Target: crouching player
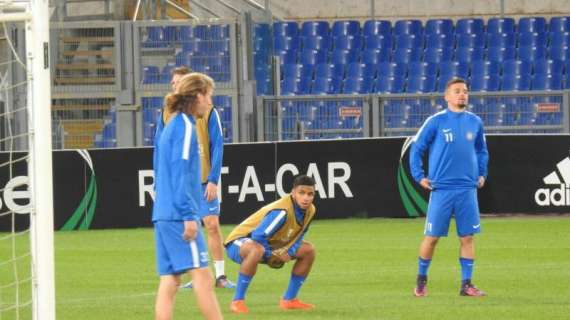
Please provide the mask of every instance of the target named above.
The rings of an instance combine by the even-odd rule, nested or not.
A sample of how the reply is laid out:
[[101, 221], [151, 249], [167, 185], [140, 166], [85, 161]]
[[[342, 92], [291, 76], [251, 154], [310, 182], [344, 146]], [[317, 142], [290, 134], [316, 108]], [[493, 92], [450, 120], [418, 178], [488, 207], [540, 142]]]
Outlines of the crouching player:
[[310, 271], [315, 258], [315, 249], [310, 243], [302, 240], [316, 212], [313, 202], [315, 195], [315, 183], [314, 179], [305, 175], [297, 175], [294, 180], [291, 193], [280, 199], [263, 207], [246, 219], [231, 232], [224, 243], [229, 258], [240, 265], [236, 291], [230, 306], [231, 311], [235, 313], [248, 313], [248, 309], [245, 303], [245, 294], [259, 263], [266, 264], [273, 268], [280, 268], [287, 262], [296, 259], [287, 290], [279, 303], [280, 309], [313, 309], [314, 305], [302, 302], [296, 298], [299, 291]]

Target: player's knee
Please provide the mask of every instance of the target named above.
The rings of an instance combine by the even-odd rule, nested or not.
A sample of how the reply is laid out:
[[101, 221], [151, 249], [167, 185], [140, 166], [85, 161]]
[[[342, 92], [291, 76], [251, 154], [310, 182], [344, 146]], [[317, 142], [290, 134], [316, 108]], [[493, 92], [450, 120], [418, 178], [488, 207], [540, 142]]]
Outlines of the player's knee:
[[256, 260], [261, 260], [265, 252], [265, 248], [260, 244], [254, 241], [249, 241], [242, 245], [242, 249], [247, 257], [250, 257]]
[[312, 259], [314, 259], [316, 255], [316, 250], [314, 246], [311, 243], [307, 242], [303, 242], [303, 243], [299, 251], [300, 257]]

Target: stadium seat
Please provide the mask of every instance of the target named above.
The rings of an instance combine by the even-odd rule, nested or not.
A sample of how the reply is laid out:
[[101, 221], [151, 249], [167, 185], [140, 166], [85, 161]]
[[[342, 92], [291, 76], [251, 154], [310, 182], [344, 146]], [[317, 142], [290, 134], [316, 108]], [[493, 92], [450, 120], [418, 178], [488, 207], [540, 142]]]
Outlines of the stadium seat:
[[425, 43], [426, 48], [451, 48], [455, 47], [455, 38], [453, 34], [437, 33], [439, 34], [430, 34], [426, 36]]
[[[280, 64], [296, 64], [298, 59], [297, 51], [293, 50], [290, 50], [286, 51], [280, 51], [275, 55], [279, 56], [280, 62]], [[269, 62], [265, 62], [266, 65]], [[255, 57], [254, 55], [254, 59], [256, 59]]]
[[519, 19], [518, 26], [518, 33], [543, 33], [547, 31], [547, 23], [545, 17], [523, 17]]
[[320, 63], [322, 64], [317, 64], [315, 67], [315, 78], [344, 78], [345, 72], [345, 65], [343, 64], [338, 64]]
[[[447, 82], [453, 78], [458, 76], [452, 74], [440, 74], [436, 81], [436, 85], [438, 93], [439, 92], [444, 92], [446, 87]], [[464, 77], [465, 80], [467, 80], [467, 77]]]
[[347, 78], [357, 78], [372, 79], [376, 78], [377, 69], [377, 65], [373, 64], [368, 64], [353, 62], [348, 65], [347, 70]]
[[334, 22], [332, 28], [332, 35], [333, 37], [340, 36], [345, 36], [349, 35], [353, 36], [362, 34], [361, 33], [360, 26], [360, 22], [355, 20], [340, 20]]
[[284, 51], [295, 50], [293, 51], [299, 50], [301, 45], [300, 38], [301, 37], [278, 36], [280, 37], [274, 37], [274, 38], [273, 42], [274, 46], [273, 48], [275, 52]]
[[312, 88], [311, 94], [332, 94], [336, 91], [340, 92], [340, 88], [337, 88], [339, 89], [333, 87], [333, 82], [331, 78], [315, 78]]
[[381, 35], [373, 35], [365, 36], [364, 41], [364, 48], [367, 49], [386, 49], [391, 50], [393, 46], [393, 39], [391, 35], [383, 35], [379, 34]]
[[531, 81], [529, 75], [519, 75], [509, 74], [507, 75], [503, 75], [501, 81], [501, 91], [525, 91], [530, 90]]
[[546, 33], [531, 33], [523, 32], [525, 33], [520, 32], [522, 33], [518, 33], [518, 38], [517, 42], [518, 46], [546, 46], [548, 42], [548, 34]]
[[179, 39], [180, 41], [184, 41], [189, 40], [194, 38], [192, 27], [187, 25], [185, 26], [180, 26], [179, 33]]
[[426, 22], [425, 30], [425, 34], [427, 35], [436, 34], [445, 34], [449, 35], [453, 34], [454, 30], [453, 20], [449, 19], [431, 19]]
[[392, 57], [392, 61], [399, 63], [408, 63], [412, 61], [421, 61], [422, 53], [423, 55], [423, 50], [420, 48], [408, 48], [406, 49], [398, 49], [394, 50]]
[[503, 62], [503, 69], [502, 74], [505, 75], [530, 75], [532, 72], [532, 63], [528, 61], [512, 60], [507, 60]]
[[548, 55], [550, 59], [555, 60], [562, 60], [560, 61], [570, 60], [570, 47], [564, 47], [550, 46], [548, 49]]
[[410, 93], [425, 93], [434, 92], [436, 88], [436, 82], [433, 76], [421, 76], [417, 77], [408, 77], [406, 84], [405, 92]]
[[208, 40], [209, 38], [209, 29], [207, 25], [196, 25], [198, 26], [194, 26], [193, 30], [194, 34], [194, 37], [203, 40]]
[[378, 63], [390, 61], [392, 50], [388, 48], [384, 49], [370, 49], [362, 51], [362, 55], [361, 60], [363, 63], [378, 64]]
[[408, 65], [408, 76], [425, 76], [432, 75], [434, 76], [438, 74], [438, 64], [436, 63], [418, 62], [410, 62]]
[[473, 48], [465, 47], [457, 47], [455, 53], [455, 60], [461, 62], [469, 62], [477, 60], [483, 60], [484, 56], [484, 49], [481, 47], [471, 47]]
[[442, 48], [426, 48], [424, 52], [423, 59], [424, 62], [433, 63], [439, 63], [443, 61], [451, 61], [453, 57], [454, 52], [453, 48], [449, 47], [444, 47]]
[[332, 47], [332, 39], [327, 35], [325, 36], [305, 36], [301, 37], [300, 36], [303, 49], [304, 50], [320, 50], [329, 51]]
[[401, 49], [414, 49], [418, 48], [422, 49], [424, 46], [424, 40], [423, 35], [409, 34], [404, 33], [404, 34], [397, 35], [395, 38], [395, 48], [396, 50]]
[[501, 65], [502, 61], [498, 62], [495, 61], [477, 60], [471, 62], [470, 71], [471, 69], [471, 76], [481, 76], [500, 75], [501, 71]]
[[334, 37], [332, 42], [334, 46], [332, 46], [334, 50], [346, 50], [359, 51], [362, 49], [363, 43], [363, 39], [361, 35], [349, 35], [347, 36], [340, 36]]
[[379, 93], [402, 93], [404, 90], [404, 84], [405, 82], [403, 77], [393, 77], [379, 76], [376, 80], [374, 88], [374, 92]]
[[159, 67], [157, 66], [143, 66], [142, 84], [156, 84], [160, 82], [160, 74]]
[[516, 38], [514, 33], [488, 33], [486, 37], [486, 46], [489, 47], [515, 47], [516, 45]]
[[329, 23], [326, 21], [307, 21], [302, 23], [301, 30], [301, 35], [305, 37], [312, 36], [328, 36], [330, 33]]
[[476, 33], [467, 33], [465, 34], [458, 34], [456, 37], [457, 48], [483, 48], [485, 45], [485, 38], [483, 34], [481, 32], [480, 34]]
[[372, 91], [373, 84], [372, 80], [368, 80], [361, 78], [346, 78], [344, 81], [343, 88], [341, 93], [348, 94], [366, 94]]
[[531, 84], [531, 90], [562, 90], [562, 79], [561, 75], [552, 75], [536, 74], [532, 77]]
[[543, 59], [539, 59], [534, 62], [533, 70], [535, 75], [538, 74], [559, 74], [559, 75], [563, 74], [564, 70], [564, 65], [562, 61], [558, 60]]
[[484, 27], [485, 25], [483, 19], [477, 18], [462, 18], [464, 19], [459, 19], [456, 24], [456, 34], [480, 34], [484, 33]]
[[313, 65], [321, 63], [326, 63], [327, 61], [327, 51], [322, 50], [322, 51], [313, 50], [309, 49], [303, 49], [300, 54], [299, 61], [303, 64], [313, 64]]
[[285, 64], [281, 65], [281, 75], [282, 79], [287, 78], [301, 78], [302, 68], [303, 70], [303, 65], [301, 64]]
[[385, 127], [390, 128], [397, 128], [404, 127], [406, 123], [407, 110], [405, 105], [404, 105], [398, 100], [387, 100], [383, 107], [384, 109], [384, 123]]
[[553, 17], [550, 19], [549, 28], [550, 32], [570, 32], [570, 19], [569, 15], [564, 17]]
[[[272, 36], [270, 25], [265, 23], [258, 23], [254, 25], [254, 38], [271, 38], [271, 34]], [[216, 33], [221, 32], [220, 38], [228, 38], [229, 34], [225, 37], [224, 36], [225, 31], [213, 30], [213, 29], [210, 31]]]
[[460, 77], [466, 79], [469, 75], [469, 63], [465, 63], [456, 61], [444, 61], [439, 64], [439, 76]]
[[256, 91], [257, 95], [271, 95], [272, 93], [271, 83], [270, 79], [263, 78], [259, 79], [260, 78], [256, 79]]
[[496, 33], [514, 33], [515, 31], [515, 20], [512, 18], [490, 18], [487, 22], [487, 33], [492, 33], [490, 34]]
[[145, 41], [143, 43], [143, 47], [150, 48], [162, 48], [168, 46], [168, 44], [165, 40], [164, 33], [164, 31], [162, 27], [154, 26], [150, 26], [146, 28], [147, 32], [147, 36]]
[[423, 29], [422, 22], [419, 20], [398, 20], [394, 25], [393, 33], [396, 35], [409, 34], [422, 35], [423, 33]]
[[291, 21], [284, 22], [286, 21], [282, 22], [274, 22], [273, 25], [273, 36], [276, 37], [297, 37], [299, 33], [299, 26], [297, 22]]
[[[209, 29], [209, 33], [210, 39], [215, 40], [229, 39], [229, 25], [219, 24], [213, 24], [215, 25], [210, 25]], [[269, 25], [267, 24], [258, 24], [259, 28], [261, 29], [260, 31], [263, 35], [264, 36], [270, 36]]]
[[547, 54], [546, 47], [541, 47], [526, 46], [522, 47], [518, 47], [517, 54], [519, 60], [528, 61], [533, 61], [539, 59], [543, 59], [547, 57]]
[[293, 95], [298, 93], [299, 91], [299, 80], [295, 78], [284, 78], [281, 82], [281, 94], [284, 95]]
[[405, 78], [407, 73], [407, 63], [384, 62], [383, 62], [379, 64], [378, 65], [378, 77], [391, 77], [396, 76]]
[[339, 50], [334, 50], [331, 54], [331, 60], [330, 62], [334, 64], [344, 64], [346, 65], [353, 62], [358, 62], [359, 58], [359, 51]]
[[570, 46], [570, 32], [566, 31], [568, 32], [551, 32], [549, 35], [550, 40], [550, 44], [548, 45], [558, 47]]
[[492, 46], [488, 48], [487, 47], [487, 52], [486, 56], [488, 61], [497, 62], [502, 62], [506, 60], [511, 60], [516, 58], [516, 50], [514, 46], [502, 47], [498, 47]]
[[311, 90], [313, 84], [313, 80], [312, 77], [302, 77], [297, 80], [299, 80], [298, 87], [298, 93], [301, 94], [308, 94], [312, 91]]
[[498, 75], [492, 76], [472, 77], [469, 81], [470, 91], [498, 91], [500, 87], [500, 78]]
[[160, 74], [159, 82], [162, 83], [170, 83], [171, 77], [171, 73], [174, 68], [176, 68], [176, 65], [171, 64], [167, 64], [169, 65], [164, 66]]
[[390, 35], [392, 32], [392, 25], [390, 21], [386, 20], [368, 20], [364, 22], [363, 31], [363, 36], [380, 35]]

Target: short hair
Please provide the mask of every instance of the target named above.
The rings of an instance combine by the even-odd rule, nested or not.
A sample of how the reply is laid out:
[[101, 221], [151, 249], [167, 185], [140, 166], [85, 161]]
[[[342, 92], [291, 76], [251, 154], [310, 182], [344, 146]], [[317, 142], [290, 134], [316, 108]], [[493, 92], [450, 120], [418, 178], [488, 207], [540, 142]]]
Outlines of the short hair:
[[184, 66], [180, 66], [182, 67], [177, 67], [173, 69], [172, 68], [171, 75], [184, 75], [188, 74], [192, 72], [192, 69], [188, 67]]
[[458, 77], [452, 77], [446, 84], [445, 91], [447, 91], [451, 85], [458, 83], [462, 83], [466, 85], [468, 90], [469, 88], [469, 86], [466, 80], [462, 78]]
[[313, 187], [315, 186], [315, 182], [314, 178], [303, 174], [302, 174], [295, 176], [293, 182], [293, 188], [297, 188], [296, 187], [301, 185], [305, 186], [309, 186]]

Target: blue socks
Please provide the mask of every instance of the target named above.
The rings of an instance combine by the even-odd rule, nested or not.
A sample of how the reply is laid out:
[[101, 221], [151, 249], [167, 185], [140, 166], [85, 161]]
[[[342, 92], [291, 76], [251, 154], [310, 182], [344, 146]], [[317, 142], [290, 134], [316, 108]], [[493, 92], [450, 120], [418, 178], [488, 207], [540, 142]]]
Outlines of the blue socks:
[[427, 276], [428, 271], [431, 261], [431, 259], [424, 259], [420, 257], [418, 259], [418, 275], [423, 276]]
[[474, 259], [471, 259], [460, 257], [459, 262], [460, 260], [461, 270], [461, 275], [462, 283], [464, 284], [471, 281], [473, 271]]
[[237, 280], [237, 284], [235, 294], [233, 300], [244, 300], [246, 292], [253, 276], [249, 276], [241, 273], [240, 272]]
[[285, 300], [290, 300], [294, 299], [297, 295], [306, 277], [297, 275], [291, 273], [291, 276], [287, 290], [284, 295], [283, 298]]

